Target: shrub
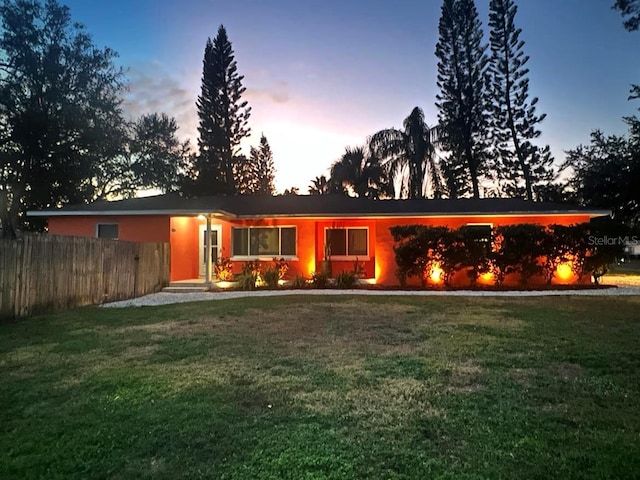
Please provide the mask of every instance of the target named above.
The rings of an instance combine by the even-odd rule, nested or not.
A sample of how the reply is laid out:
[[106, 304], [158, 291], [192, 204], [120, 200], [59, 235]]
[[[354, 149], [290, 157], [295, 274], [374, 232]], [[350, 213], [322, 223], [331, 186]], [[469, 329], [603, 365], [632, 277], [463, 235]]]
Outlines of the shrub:
[[541, 225], [533, 224], [519, 224], [497, 227], [496, 234], [497, 247], [493, 253], [493, 260], [496, 267], [498, 284], [502, 283], [506, 275], [514, 273], [520, 273], [520, 281], [523, 285], [527, 285], [530, 278], [535, 275], [541, 274], [543, 270], [541, 260], [542, 255], [544, 255], [544, 246], [546, 239], [545, 229]]
[[326, 288], [329, 286], [329, 277], [326, 273], [322, 272], [315, 272], [312, 276], [312, 286], [315, 288], [321, 289]]
[[239, 287], [243, 290], [255, 290], [257, 284], [260, 277], [260, 266], [258, 260], [254, 261], [249, 261], [244, 264], [241, 275], [238, 277]]
[[589, 250], [585, 259], [583, 268], [583, 272], [593, 277], [594, 283], [598, 284], [601, 277], [605, 275], [609, 269], [609, 265], [616, 261], [624, 253], [624, 245], [622, 241], [608, 242], [597, 242], [598, 239], [612, 238], [619, 239], [629, 235], [629, 227], [607, 217], [592, 220], [589, 225], [589, 236], [588, 244]]
[[223, 281], [229, 281], [233, 280], [233, 265], [229, 257], [219, 257], [216, 261], [213, 266], [214, 273], [217, 279]]
[[418, 277], [424, 285], [427, 272], [432, 264], [441, 260], [442, 236], [449, 230], [445, 227], [433, 227], [418, 225], [391, 227], [390, 231], [395, 241], [399, 243], [394, 247], [395, 259], [398, 266], [396, 273], [401, 285], [405, 287], [407, 278]]
[[559, 265], [566, 263], [571, 263], [572, 272], [580, 278], [583, 274], [587, 248], [587, 225], [585, 224], [567, 226], [559, 225], [551, 225], [546, 230], [546, 236], [543, 245], [543, 269], [547, 283], [551, 283], [557, 271]]
[[277, 268], [269, 267], [261, 273], [261, 277], [265, 285], [269, 289], [277, 289], [279, 285], [279, 273]]
[[272, 262], [260, 275], [266, 287], [270, 289], [277, 289], [279, 286], [279, 281], [284, 279], [285, 275], [289, 268], [288, 262], [284, 258], [276, 259], [278, 258], [273, 258]]
[[292, 288], [297, 289], [302, 289], [307, 288], [308, 284], [307, 285], [307, 280], [304, 276], [298, 275], [293, 280], [291, 284]]
[[352, 271], [341, 271], [336, 277], [336, 287], [343, 289], [348, 289], [352, 288], [355, 284], [358, 278], [356, 272]]
[[593, 223], [569, 226], [555, 225], [545, 227], [535, 224], [502, 225], [493, 232], [488, 231], [487, 227], [467, 226], [454, 230], [443, 227], [416, 225], [391, 227], [390, 231], [396, 243], [394, 250], [397, 267], [396, 273], [401, 286], [405, 286], [407, 278], [418, 276], [425, 285], [432, 270], [437, 267], [442, 270], [445, 285], [450, 285], [451, 279], [456, 272], [465, 269], [474, 286], [479, 276], [487, 272], [494, 273], [497, 284], [501, 285], [508, 274], [519, 274], [521, 284], [526, 285], [533, 276], [544, 274], [547, 282], [551, 282], [560, 264], [571, 262], [572, 271], [579, 277], [585, 273], [593, 275], [596, 282], [606, 271], [608, 267], [622, 251], [622, 242], [613, 242], [617, 245], [596, 245], [587, 240], [588, 233], [593, 237], [624, 237], [625, 231], [606, 221], [597, 221]]
[[459, 229], [461, 246], [463, 253], [461, 261], [461, 267], [467, 269], [467, 274], [471, 281], [471, 285], [475, 286], [479, 277], [483, 274], [491, 271], [493, 266], [492, 257], [492, 237], [489, 226], [466, 226]]

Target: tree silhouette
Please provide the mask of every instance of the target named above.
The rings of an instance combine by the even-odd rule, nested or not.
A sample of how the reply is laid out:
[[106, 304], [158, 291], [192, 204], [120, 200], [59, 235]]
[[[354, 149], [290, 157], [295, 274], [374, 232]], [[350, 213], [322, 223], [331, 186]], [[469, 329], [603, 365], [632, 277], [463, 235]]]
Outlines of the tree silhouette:
[[268, 195], [274, 195], [275, 191], [274, 181], [275, 171], [272, 153], [267, 138], [262, 134], [259, 147], [251, 147], [250, 155], [248, 158], [242, 155], [236, 158], [234, 165], [234, 174], [236, 181], [236, 193], [243, 195], [247, 194]]
[[480, 198], [480, 180], [487, 172], [488, 150], [488, 130], [487, 65], [488, 59], [486, 53], [487, 45], [482, 44], [483, 35], [474, 0], [444, 0], [439, 23], [439, 37], [435, 52], [438, 59], [437, 85], [441, 90], [436, 103], [440, 128], [440, 140], [443, 147], [449, 154], [446, 159], [449, 191], [451, 197], [468, 194], [471, 182], [471, 192], [475, 198]]
[[567, 158], [562, 168], [571, 168], [572, 174], [569, 180], [569, 185], [576, 196], [576, 200], [582, 205], [597, 208], [611, 209], [615, 219], [625, 222], [632, 226], [638, 226], [640, 218], [640, 136], [631, 131], [628, 138], [620, 136], [605, 136], [601, 131], [594, 131], [591, 136], [591, 144], [587, 146], [581, 146], [567, 152]]
[[3, 235], [12, 237], [18, 228], [43, 228], [44, 224], [25, 217], [25, 210], [54, 207], [69, 203], [84, 203], [96, 197], [95, 181], [100, 169], [109, 170], [114, 159], [121, 157], [127, 136], [121, 112], [122, 71], [114, 66], [115, 51], [97, 48], [83, 26], [72, 21], [69, 8], [54, 0], [40, 1], [6, 0], [0, 4], [0, 219]]
[[236, 183], [234, 177], [234, 162], [240, 158], [240, 141], [249, 135], [248, 121], [251, 110], [246, 101], [242, 101], [242, 95], [246, 89], [241, 85], [244, 77], [238, 74], [234, 53], [225, 28], [221, 25], [214, 40], [208, 39], [205, 48], [201, 92], [197, 102], [199, 122], [199, 137], [198, 144], [200, 152], [195, 165], [197, 176], [187, 193], [196, 194], [236, 194]]
[[616, 0], [613, 8], [621, 12], [621, 13], [624, 18], [624, 27], [629, 31], [634, 31], [640, 29], [640, 0]]
[[[436, 140], [436, 129], [432, 129], [426, 124], [423, 111], [416, 106], [404, 121], [402, 130], [392, 128], [380, 131], [371, 136], [369, 141], [370, 147], [377, 157], [381, 158], [386, 169], [388, 178], [400, 177], [400, 192], [406, 192], [409, 198], [423, 198], [430, 195], [439, 198], [443, 196], [445, 189], [436, 156], [435, 146]], [[404, 171], [408, 171], [408, 175], [403, 175]]]
[[331, 165], [331, 171], [329, 183], [329, 189], [334, 192], [349, 195], [353, 194], [359, 197], [375, 198], [375, 199], [387, 196], [390, 194], [386, 175], [384, 170], [377, 158], [368, 153], [364, 147], [351, 148], [347, 147], [342, 157]]
[[523, 54], [524, 41], [520, 40], [521, 29], [515, 27], [515, 18], [517, 7], [513, 0], [491, 0], [489, 6], [489, 18], [491, 54], [489, 63], [491, 102], [491, 127], [494, 144], [497, 149], [497, 155], [494, 173], [504, 193], [511, 197], [524, 197], [530, 200], [534, 200], [534, 188], [539, 185], [544, 185], [552, 181], [553, 173], [551, 167], [553, 160], [548, 146], [540, 148], [531, 142], [541, 134], [536, 125], [544, 120], [546, 114], [536, 115], [535, 108], [538, 98], [529, 101], [528, 57]]
[[162, 114], [153, 113], [140, 117], [134, 126], [130, 149], [132, 158], [131, 167], [137, 189], [158, 189], [164, 193], [178, 191], [181, 187], [188, 157], [190, 152], [189, 141], [181, 142], [177, 137], [178, 126], [175, 118]]
[[310, 195], [326, 195], [331, 193], [330, 184], [328, 180], [325, 175], [321, 175], [314, 178], [308, 188]]

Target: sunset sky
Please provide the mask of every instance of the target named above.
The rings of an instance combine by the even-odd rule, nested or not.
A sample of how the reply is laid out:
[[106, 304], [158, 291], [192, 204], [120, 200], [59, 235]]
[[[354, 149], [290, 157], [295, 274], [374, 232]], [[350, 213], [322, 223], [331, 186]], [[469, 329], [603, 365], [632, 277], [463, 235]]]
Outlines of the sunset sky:
[[[120, 54], [118, 63], [128, 69], [129, 91], [125, 111], [134, 118], [143, 113], [164, 112], [177, 118], [181, 136], [197, 144], [197, 118], [195, 102], [200, 90], [203, 52], [207, 37], [215, 37], [219, 24], [224, 24], [234, 48], [240, 74], [245, 75], [246, 98], [252, 108], [250, 144], [257, 144], [261, 132], [266, 135], [271, 145], [276, 165], [276, 186], [280, 191], [295, 185], [304, 193], [312, 178], [321, 174], [343, 153], [345, 147], [363, 144], [367, 136], [383, 128], [398, 127], [414, 106], [423, 107], [428, 124], [435, 124], [438, 116], [435, 108], [437, 63], [434, 53], [441, 0], [425, 0], [59, 0], [71, 8], [72, 18], [84, 24], [98, 46], [109, 46]], [[530, 95], [540, 97], [538, 113], [547, 113], [540, 144], [550, 144], [557, 162], [564, 160], [564, 151], [589, 141], [590, 132], [598, 127], [608, 133], [624, 134], [626, 128], [620, 117], [636, 112], [640, 102], [627, 102], [630, 83], [640, 83], [640, 33], [625, 32], [619, 13], [611, 9], [614, 0], [520, 0], [516, 20], [526, 44], [525, 53], [530, 56]], [[476, 1], [483, 24], [486, 30], [489, 0]]]

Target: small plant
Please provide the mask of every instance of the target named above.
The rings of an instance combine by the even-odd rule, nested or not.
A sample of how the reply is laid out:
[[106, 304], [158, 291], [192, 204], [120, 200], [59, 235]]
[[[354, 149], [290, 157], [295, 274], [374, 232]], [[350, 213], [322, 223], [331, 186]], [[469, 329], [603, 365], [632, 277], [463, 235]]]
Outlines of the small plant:
[[268, 266], [261, 274], [262, 280], [268, 289], [277, 289], [279, 285], [279, 281], [283, 280], [289, 268], [288, 262], [283, 258], [278, 259], [274, 258], [271, 265]]
[[291, 284], [291, 287], [295, 289], [302, 289], [307, 288], [308, 284], [307, 285], [307, 280], [304, 276], [300, 275], [297, 275], [293, 280]]
[[283, 280], [285, 276], [289, 269], [289, 265], [287, 261], [283, 258], [278, 259], [274, 258], [273, 260], [274, 266], [277, 270], [278, 274], [278, 280]]
[[216, 261], [213, 266], [214, 273], [217, 279], [221, 281], [229, 281], [233, 280], [233, 265], [229, 257], [219, 257]]
[[312, 276], [312, 285], [314, 288], [323, 289], [328, 287], [329, 285], [329, 276], [324, 272], [315, 272]]
[[343, 289], [348, 289], [352, 288], [355, 284], [358, 278], [357, 274], [353, 271], [341, 271], [336, 277], [336, 287]]
[[256, 289], [260, 276], [260, 266], [258, 260], [254, 261], [249, 261], [245, 263], [242, 269], [242, 273], [238, 279], [239, 283], [239, 287], [243, 290], [247, 290], [251, 291]]
[[365, 266], [363, 262], [359, 262], [357, 256], [353, 264], [353, 271], [354, 275], [358, 278], [364, 278], [365, 274]]

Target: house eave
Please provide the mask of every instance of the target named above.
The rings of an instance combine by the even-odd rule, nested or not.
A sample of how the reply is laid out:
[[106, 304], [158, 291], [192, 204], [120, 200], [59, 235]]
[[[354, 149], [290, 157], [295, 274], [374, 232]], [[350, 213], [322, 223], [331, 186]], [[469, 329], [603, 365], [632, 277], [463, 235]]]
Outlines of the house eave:
[[250, 219], [291, 218], [331, 219], [336, 218], [370, 218], [375, 219], [396, 218], [459, 218], [472, 216], [477, 217], [486, 216], [484, 217], [500, 218], [526, 216], [545, 216], [549, 215], [558, 216], [574, 216], [579, 215], [592, 217], [607, 216], [611, 215], [611, 211], [601, 210], [586, 211], [582, 210], [571, 210], [567, 211], [529, 211], [499, 212], [440, 212], [428, 213], [420, 212], [386, 213], [362, 213], [318, 214], [280, 214], [258, 215], [236, 215], [236, 218], [245, 220]]
[[95, 210], [90, 211], [78, 210], [73, 211], [67, 210], [31, 211], [27, 211], [27, 216], [38, 217], [77, 216], [139, 216], [150, 215], [183, 216], [188, 216], [209, 215], [224, 218], [236, 218], [235, 214], [221, 210], [211, 211], [191, 209], [183, 209], [179, 210], [107, 210], [103, 211]]
[[38, 217], [83, 216], [134, 216], [155, 215], [178, 216], [188, 216], [209, 215], [215, 217], [229, 219], [245, 219], [296, 218], [331, 219], [336, 218], [378, 218], [382, 219], [389, 218], [456, 218], [473, 216], [499, 218], [525, 216], [574, 216], [578, 215], [593, 217], [607, 216], [611, 215], [611, 211], [605, 210], [563, 210], [529, 211], [491, 212], [472, 211], [466, 212], [415, 212], [363, 213], [289, 213], [263, 214], [235, 214], [222, 210], [211, 211], [191, 209], [175, 209], [165, 210], [160, 209], [156, 210], [74, 210], [27, 211], [27, 216]]

